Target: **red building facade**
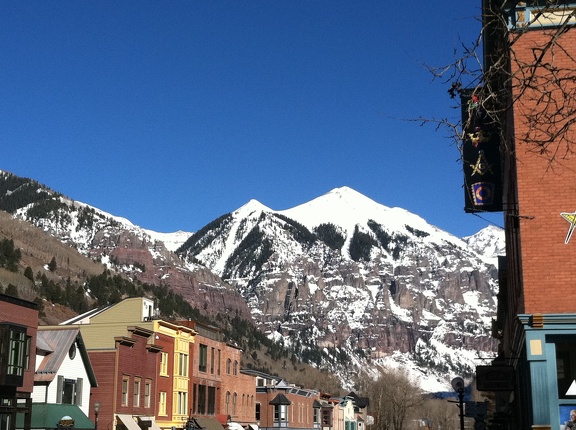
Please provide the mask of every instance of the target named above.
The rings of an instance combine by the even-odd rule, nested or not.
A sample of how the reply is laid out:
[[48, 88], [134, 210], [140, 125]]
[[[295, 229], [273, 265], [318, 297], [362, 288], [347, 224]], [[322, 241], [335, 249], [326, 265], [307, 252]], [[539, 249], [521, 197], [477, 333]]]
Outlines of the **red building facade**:
[[504, 121], [505, 137], [501, 147], [504, 158], [504, 218], [506, 233], [506, 257], [501, 258], [497, 319], [494, 323], [494, 335], [500, 339], [499, 358], [494, 364], [502, 375], [510, 374], [510, 379], [501, 381], [506, 389], [497, 391], [498, 426], [508, 429], [560, 429], [567, 425], [570, 410], [576, 409], [576, 294], [575, 288], [576, 238], [571, 236], [576, 224], [576, 168], [573, 152], [566, 150], [576, 139], [574, 120], [576, 109], [576, 18], [576, 2], [566, 1], [499, 2], [483, 0], [485, 28], [493, 30], [503, 23], [508, 24], [499, 31], [486, 31], [485, 52], [488, 63], [485, 69], [495, 64], [494, 59], [502, 59], [499, 49], [503, 46], [509, 68], [503, 73], [511, 78], [507, 81], [509, 97], [507, 115]]
[[158, 354], [162, 349], [148, 343], [149, 338], [155, 334], [150, 330], [138, 327], [130, 327], [128, 331], [129, 335], [115, 337], [115, 349], [89, 350], [89, 355], [95, 373], [98, 377], [98, 387], [92, 389], [92, 401], [100, 403], [99, 420], [99, 428], [110, 430], [116, 428], [120, 430], [133, 430], [138, 428], [137, 423], [133, 417], [154, 417], [157, 403], [156, 395], [157, 391], [157, 366]]
[[36, 304], [31, 302], [0, 294], [0, 341], [2, 353], [0, 357], [0, 428], [8, 430], [14, 430], [16, 425], [16, 414], [23, 415], [24, 430], [29, 430], [31, 423], [31, 409], [32, 405], [31, 396], [34, 386], [35, 356], [38, 321], [38, 313]]
[[225, 426], [231, 422], [237, 423], [243, 426], [255, 424], [255, 381], [252, 376], [242, 373], [240, 369], [242, 350], [232, 345], [225, 343], [221, 332], [218, 328], [191, 321], [181, 321], [177, 324], [188, 325], [196, 331], [192, 363], [191, 384], [192, 401], [190, 417], [211, 418], [215, 419]]

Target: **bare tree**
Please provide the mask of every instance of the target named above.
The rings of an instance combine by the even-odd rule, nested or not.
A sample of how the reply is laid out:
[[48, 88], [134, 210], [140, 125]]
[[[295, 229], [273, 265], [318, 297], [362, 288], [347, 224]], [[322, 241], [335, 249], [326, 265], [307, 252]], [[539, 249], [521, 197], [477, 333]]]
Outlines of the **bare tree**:
[[452, 404], [448, 404], [447, 400], [437, 399], [427, 399], [419, 411], [419, 415], [413, 417], [416, 419], [426, 419], [430, 428], [434, 430], [460, 430], [459, 413], [458, 405]]
[[383, 370], [377, 380], [366, 381], [363, 390], [370, 400], [370, 413], [374, 418], [374, 424], [371, 430], [403, 430], [415, 409], [423, 404], [424, 400], [423, 394], [416, 384], [410, 378], [407, 373], [399, 370]]
[[[526, 2], [506, 0], [483, 0], [482, 28], [478, 38], [454, 51], [454, 62], [443, 66], [429, 68], [434, 77], [448, 84], [450, 96], [456, 98], [466, 92], [481, 109], [492, 129], [499, 131], [502, 148], [514, 151], [514, 145], [524, 145], [526, 149], [545, 156], [550, 162], [568, 159], [576, 153], [576, 45], [574, 37], [576, 22], [576, 7], [567, 0], [531, 0]], [[420, 118], [422, 122], [436, 123], [440, 127], [447, 127], [460, 148], [464, 139], [482, 139], [480, 135], [472, 135], [469, 124], [451, 121], [445, 118], [431, 120]], [[513, 110], [515, 122], [513, 131], [510, 120]], [[508, 136], [516, 136], [513, 143]]]

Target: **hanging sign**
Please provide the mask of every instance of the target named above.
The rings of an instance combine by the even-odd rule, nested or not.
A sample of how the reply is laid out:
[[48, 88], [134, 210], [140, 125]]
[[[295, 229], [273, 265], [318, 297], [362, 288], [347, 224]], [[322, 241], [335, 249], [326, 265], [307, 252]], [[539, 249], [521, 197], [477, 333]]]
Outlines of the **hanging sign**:
[[469, 89], [461, 92], [463, 133], [464, 137], [462, 151], [464, 174], [465, 212], [497, 212], [502, 211], [502, 190], [500, 148], [500, 129], [495, 122], [490, 118], [482, 107], [481, 99]]
[[485, 366], [476, 366], [476, 382], [478, 391], [512, 391], [514, 388], [514, 370], [512, 366], [504, 365], [489, 365]]

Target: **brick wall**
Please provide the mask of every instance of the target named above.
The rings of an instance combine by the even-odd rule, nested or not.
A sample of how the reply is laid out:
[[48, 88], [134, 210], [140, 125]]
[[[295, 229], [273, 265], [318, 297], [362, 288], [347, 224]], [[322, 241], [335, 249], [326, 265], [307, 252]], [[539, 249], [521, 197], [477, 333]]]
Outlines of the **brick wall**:
[[[101, 406], [99, 416], [99, 429], [114, 429], [114, 413], [153, 416], [155, 412], [157, 399], [156, 392], [157, 353], [147, 348], [147, 344], [150, 334], [143, 334], [137, 331], [130, 331], [128, 336], [117, 338], [115, 350], [88, 350], [89, 356], [99, 385], [91, 390], [91, 403], [100, 402]], [[122, 381], [125, 376], [128, 381], [128, 390], [127, 405], [122, 405]], [[150, 407], [145, 407], [145, 387], [146, 381], [151, 381], [151, 392]], [[140, 380], [139, 405], [135, 405], [134, 391], [136, 378]]]
[[[534, 145], [521, 141], [531, 127], [526, 120], [527, 116], [542, 109], [545, 103], [538, 100], [544, 80], [535, 79], [536, 91], [526, 91], [514, 105], [514, 118], [516, 142], [517, 194], [517, 203], [519, 226], [519, 241], [524, 299], [524, 308], [526, 313], [575, 313], [576, 289], [576, 234], [566, 245], [565, 241], [570, 225], [561, 215], [562, 212], [576, 213], [576, 161], [572, 155], [564, 158], [565, 152], [541, 154]], [[551, 35], [550, 30], [531, 30], [522, 35], [514, 45], [513, 50], [517, 60], [533, 64], [535, 56], [542, 52], [535, 48], [545, 46]], [[547, 53], [543, 60], [561, 68], [576, 69], [576, 63], [562, 50], [557, 48]], [[558, 43], [569, 50], [572, 55], [576, 55], [576, 31], [571, 30], [563, 34]], [[518, 72], [517, 61], [512, 61], [513, 73]], [[576, 133], [572, 124], [572, 139], [576, 138]], [[550, 164], [550, 157], [556, 155], [556, 160]], [[543, 134], [538, 138], [545, 139]], [[557, 147], [553, 143], [552, 150]]]
[[[255, 418], [256, 388], [255, 378], [250, 375], [244, 374], [240, 371], [242, 350], [229, 345], [223, 344], [222, 355], [222, 372], [221, 409], [222, 413], [228, 413], [234, 422], [245, 423], [255, 423]], [[229, 395], [228, 412], [226, 402], [228, 393]], [[234, 399], [237, 400], [234, 406]], [[230, 366], [227, 365], [229, 360]]]

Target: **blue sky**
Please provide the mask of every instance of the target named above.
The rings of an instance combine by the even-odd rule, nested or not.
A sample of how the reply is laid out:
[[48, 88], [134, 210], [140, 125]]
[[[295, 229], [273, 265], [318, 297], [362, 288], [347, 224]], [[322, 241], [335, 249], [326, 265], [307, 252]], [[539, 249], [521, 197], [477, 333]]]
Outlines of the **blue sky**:
[[402, 207], [457, 236], [471, 235], [492, 221], [501, 226], [501, 213], [480, 217], [465, 213], [458, 150], [446, 132], [403, 119], [457, 117], [458, 113], [447, 93], [448, 85], [433, 80], [425, 65], [437, 66], [449, 63], [462, 41], [473, 41], [479, 31], [480, 0], [421, 1], [395, 4], [381, 0], [142, 1], [3, 0], [0, 4], [0, 169], [36, 180], [68, 196], [157, 231], [197, 230], [220, 215], [234, 210], [253, 198], [278, 211], [312, 200], [336, 187], [348, 186], [385, 205]]

